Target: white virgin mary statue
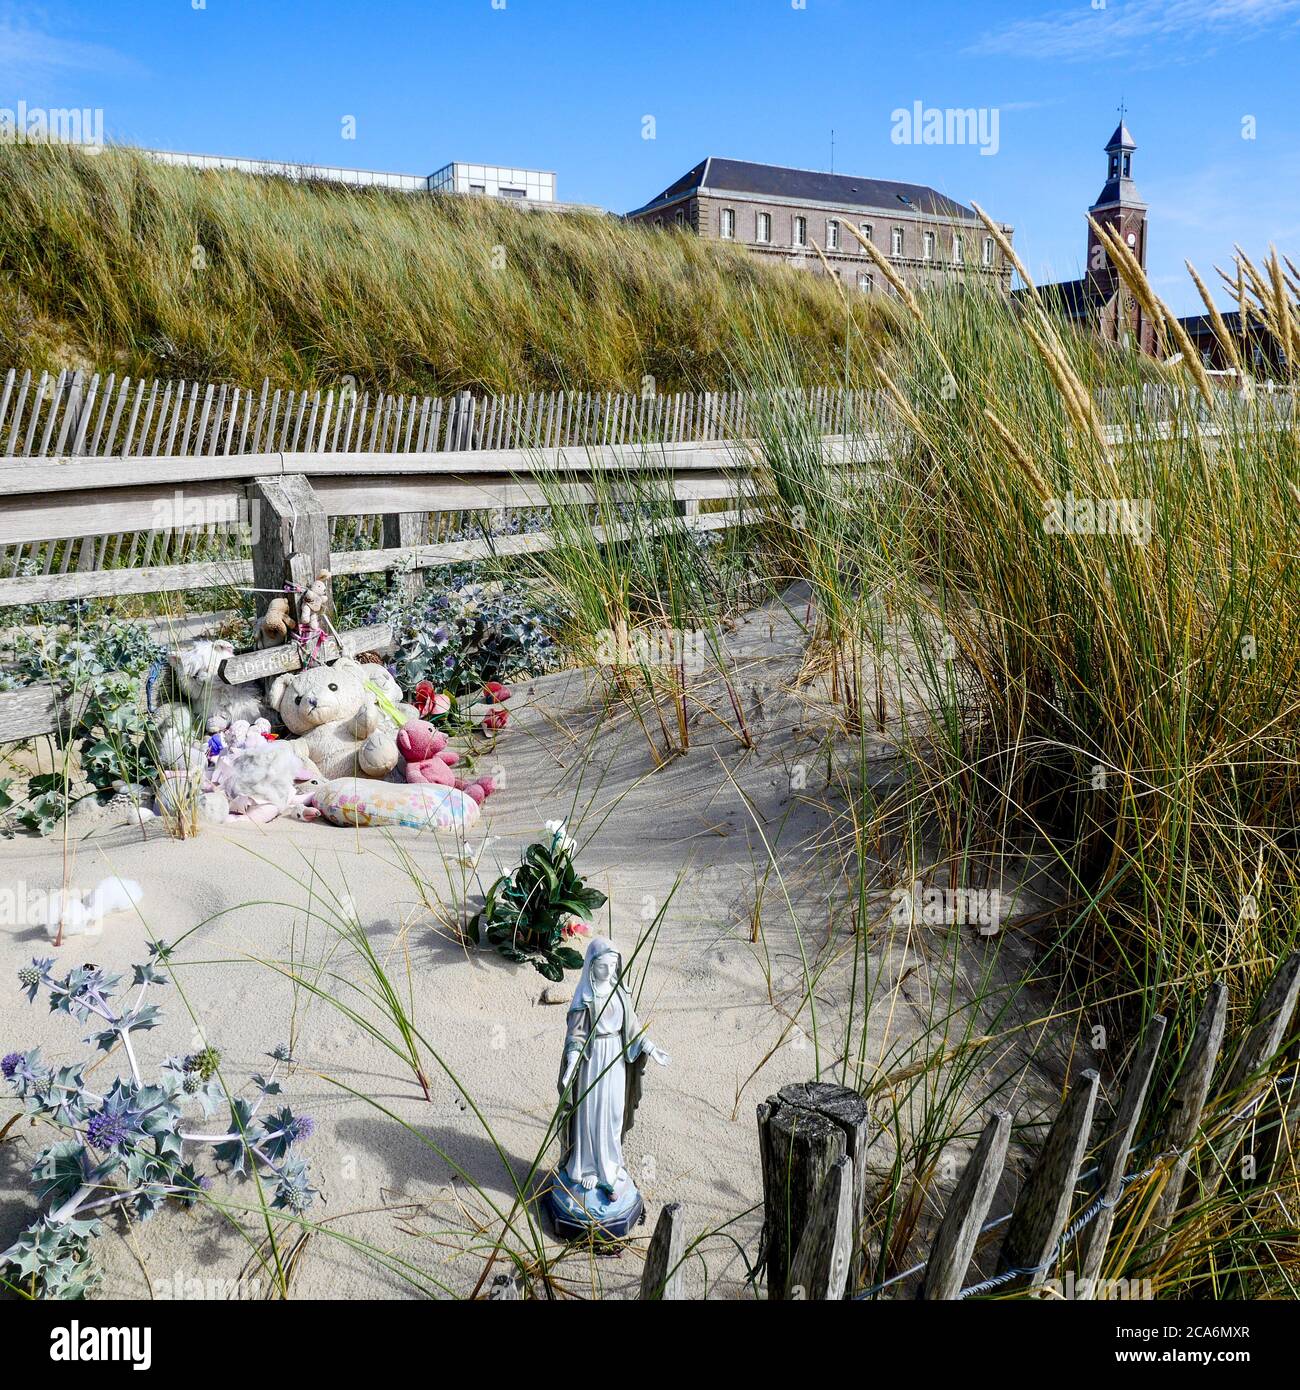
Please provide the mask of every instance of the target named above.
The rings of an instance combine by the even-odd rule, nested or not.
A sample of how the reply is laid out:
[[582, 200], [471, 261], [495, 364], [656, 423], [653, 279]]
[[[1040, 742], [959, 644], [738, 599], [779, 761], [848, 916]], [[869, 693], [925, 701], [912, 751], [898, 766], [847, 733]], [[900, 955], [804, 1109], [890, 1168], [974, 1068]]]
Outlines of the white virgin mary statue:
[[589, 944], [575, 994], [570, 1005], [558, 1084], [561, 1100], [560, 1132], [564, 1145], [564, 1157], [552, 1183], [552, 1206], [561, 1233], [598, 1225], [611, 1234], [622, 1235], [642, 1215], [641, 1197], [624, 1166], [622, 1140], [633, 1125], [647, 1057], [664, 1066], [671, 1059], [646, 1037], [622, 980], [622, 958], [612, 942], [598, 937]]

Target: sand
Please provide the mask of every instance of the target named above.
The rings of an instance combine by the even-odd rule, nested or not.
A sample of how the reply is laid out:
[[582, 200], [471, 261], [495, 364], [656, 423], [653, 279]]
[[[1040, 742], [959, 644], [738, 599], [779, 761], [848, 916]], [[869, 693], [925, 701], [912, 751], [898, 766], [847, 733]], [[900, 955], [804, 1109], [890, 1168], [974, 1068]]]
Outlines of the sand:
[[[663, 1203], [683, 1202], [691, 1242], [686, 1286], [694, 1296], [754, 1296], [745, 1276], [757, 1253], [762, 1195], [754, 1106], [787, 1082], [838, 1075], [853, 969], [853, 938], [834, 872], [837, 850], [825, 768], [830, 723], [790, 687], [805, 641], [797, 618], [778, 608], [750, 615], [729, 639], [758, 747], [748, 751], [720, 720], [696, 709], [690, 752], [659, 765], [637, 720], [625, 707], [607, 708], [590, 673], [567, 673], [516, 686], [512, 722], [484, 763], [503, 779], [468, 847], [427, 833], [360, 831], [280, 820], [267, 827], [209, 828], [188, 842], [87, 817], [76, 824], [71, 881], [88, 888], [112, 872], [144, 885], [140, 915], [111, 918], [99, 940], [70, 939], [58, 954], [60, 967], [91, 961], [117, 971], [145, 958], [150, 935], [179, 943], [162, 1026], [138, 1038], [143, 1067], [209, 1042], [220, 1049], [227, 1083], [267, 1069], [269, 1049], [291, 1039], [296, 1060], [283, 1098], [317, 1125], [302, 1151], [323, 1194], [310, 1216], [326, 1225], [298, 1249], [288, 1286], [293, 1297], [464, 1295], [480, 1286], [516, 1191], [535, 1165], [554, 1110], [565, 1008], [539, 1002], [548, 983], [536, 972], [456, 939], [463, 905], [559, 816], [582, 843], [579, 866], [611, 899], [596, 925], [629, 952], [650, 932], [636, 963], [641, 1015], [672, 1065], [652, 1068], [625, 1156], [649, 1208], [639, 1239], [617, 1259], [569, 1253], [554, 1267], [559, 1284], [577, 1294], [634, 1295], [645, 1245]], [[1017, 975], [1030, 946], [1010, 933], [988, 940], [967, 927], [928, 932], [875, 926], [867, 934], [871, 1017], [862, 1051], [867, 1078], [907, 1065], [939, 1013]], [[271, 1297], [276, 1286], [255, 1252], [265, 1233], [258, 1214], [199, 1206], [138, 1223], [112, 1220], [95, 1248], [105, 1297]], [[343, 1000], [392, 1042], [397, 1031], [365, 993], [366, 972], [318, 905], [332, 894], [346, 899], [436, 1053], [427, 1102], [410, 1069], [361, 1025], [287, 978], [293, 971]], [[76, 1022], [25, 1002], [14, 984], [4, 985], [0, 1051], [40, 1046], [49, 1062], [81, 1058]], [[20, 1123], [0, 1147], [0, 1249], [36, 1212], [27, 1169], [52, 1132]], [[22, 836], [0, 845], [0, 876], [18, 892], [61, 885], [63, 842]], [[0, 925], [0, 981], [48, 946], [41, 928]], [[971, 1088], [1018, 1061], [1020, 1041], [991, 1049]], [[960, 961], [952, 1000], [939, 998], [937, 962], [946, 952]], [[217, 1179], [212, 1196], [243, 1206], [256, 1200], [252, 1186]], [[899, 772], [883, 741], [869, 775], [883, 786]], [[872, 1160], [885, 1171], [893, 1143], [882, 1131]], [[529, 1246], [528, 1224], [516, 1213], [512, 1249]], [[808, 972], [816, 973], [815, 1023], [805, 1000]], [[122, 1064], [116, 1053], [97, 1066], [95, 1084]], [[753, 940], [752, 905], [762, 894], [761, 933]], [[566, 1000], [577, 977], [551, 989]], [[886, 1088], [872, 1102], [888, 1113]], [[564, 1252], [547, 1233], [550, 1258]], [[718, 714], [731, 714], [713, 686]], [[1021, 1083], [1020, 1103], [1038, 1104]]]

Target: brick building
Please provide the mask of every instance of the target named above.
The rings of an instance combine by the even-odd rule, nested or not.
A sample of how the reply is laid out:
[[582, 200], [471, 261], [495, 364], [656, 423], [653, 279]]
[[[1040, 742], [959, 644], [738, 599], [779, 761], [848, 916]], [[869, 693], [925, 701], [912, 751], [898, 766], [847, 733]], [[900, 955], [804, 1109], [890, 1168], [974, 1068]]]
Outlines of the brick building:
[[[1154, 326], [1128, 290], [1124, 288], [1109, 255], [1090, 222], [1087, 226], [1087, 273], [1081, 278], [1040, 286], [1045, 301], [1071, 321], [1092, 328], [1108, 341], [1134, 345], [1150, 355], [1155, 347]], [[1148, 246], [1147, 204], [1141, 199], [1132, 176], [1133, 155], [1137, 147], [1122, 118], [1106, 146], [1107, 178], [1101, 192], [1088, 212], [1096, 223], [1116, 229], [1145, 271]]]
[[[821, 272], [818, 247], [835, 273], [848, 285], [864, 291], [888, 288], [846, 224], [851, 223], [887, 257], [905, 283], [919, 289], [951, 283], [979, 284], [1008, 293], [1012, 270], [974, 211], [925, 186], [710, 157], [692, 169], [647, 204], [627, 214], [628, 220], [654, 227], [687, 229], [702, 237], [735, 242], [761, 257]], [[1010, 240], [1011, 227], [1001, 227]]]

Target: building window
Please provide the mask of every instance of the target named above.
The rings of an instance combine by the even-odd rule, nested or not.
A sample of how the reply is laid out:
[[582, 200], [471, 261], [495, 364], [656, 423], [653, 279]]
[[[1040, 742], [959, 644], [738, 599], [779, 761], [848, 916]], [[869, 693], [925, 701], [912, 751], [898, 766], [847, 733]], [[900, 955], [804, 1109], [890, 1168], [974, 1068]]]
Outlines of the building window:
[[985, 267], [992, 267], [994, 264], [994, 240], [990, 237], [986, 237], [983, 242], [982, 251], [982, 262]]
[[499, 196], [506, 198], [522, 199], [526, 199], [528, 191], [524, 188], [505, 186], [501, 186], [498, 190]]
[[894, 227], [891, 232], [891, 255], [897, 257], [902, 256], [904, 249], [904, 230], [900, 227]]
[[960, 264], [964, 263], [964, 254], [963, 239], [960, 234], [954, 234], [953, 240], [952, 257], [954, 264]]
[[868, 273], [863, 273], [858, 275], [858, 287], [861, 292], [866, 293], [871, 293], [874, 288], [874, 278], [872, 274]]
[[935, 233], [931, 231], [926, 231], [923, 236], [923, 258], [928, 261], [933, 260], [935, 251]]
[[469, 192], [472, 194], [486, 194], [486, 184], [469, 183]]
[[828, 219], [826, 225], [826, 246], [828, 250], [835, 250], [839, 248], [840, 242], [840, 225], [837, 219]]
[[867, 242], [873, 242], [873, 226], [869, 223], [861, 223], [859, 227], [860, 232], [863, 238]]
[[1123, 177], [1128, 179], [1131, 175], [1131, 154], [1125, 153], [1123, 157]]
[[730, 208], [723, 208], [720, 215], [720, 235], [722, 239], [734, 239], [735, 233], [735, 210]]
[[771, 217], [769, 213], [763, 212], [757, 212], [755, 222], [755, 240], [759, 243], [771, 243]]
[[804, 248], [807, 244], [807, 217], [795, 215], [792, 220], [792, 245]]
[[683, 209], [678, 208], [675, 213], [675, 225], [680, 228], [685, 226], [685, 214]]

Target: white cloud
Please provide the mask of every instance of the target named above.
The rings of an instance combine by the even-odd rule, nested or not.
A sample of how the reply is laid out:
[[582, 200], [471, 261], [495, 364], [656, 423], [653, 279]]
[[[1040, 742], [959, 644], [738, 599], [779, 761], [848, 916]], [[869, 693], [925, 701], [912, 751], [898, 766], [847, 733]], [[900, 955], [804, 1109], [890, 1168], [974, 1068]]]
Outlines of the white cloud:
[[1054, 60], [1090, 60], [1113, 56], [1117, 45], [1181, 40], [1188, 43], [1227, 42], [1251, 38], [1268, 27], [1300, 21], [1300, 0], [1105, 0], [1103, 7], [1095, 9], [1084, 3], [1042, 18], [1017, 20], [1001, 29], [984, 34], [972, 47], [972, 52]]
[[17, 85], [27, 85], [74, 73], [101, 72], [121, 72], [134, 66], [115, 50], [101, 45], [60, 37], [33, 27], [6, 14], [0, 16], [0, 79], [10, 90]]

